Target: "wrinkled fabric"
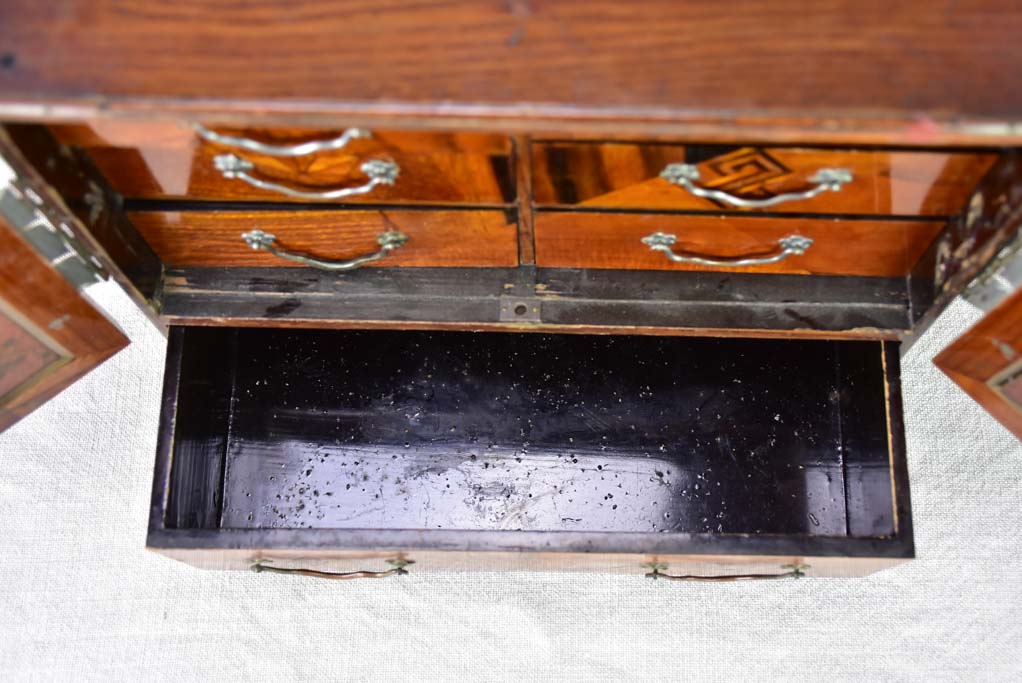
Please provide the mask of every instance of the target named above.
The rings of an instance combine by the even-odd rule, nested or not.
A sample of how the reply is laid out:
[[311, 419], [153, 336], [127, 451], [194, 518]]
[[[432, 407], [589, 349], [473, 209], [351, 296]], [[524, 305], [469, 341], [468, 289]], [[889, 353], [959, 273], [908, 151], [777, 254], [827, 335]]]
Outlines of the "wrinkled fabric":
[[684, 584], [597, 573], [416, 573], [394, 580], [331, 582], [297, 577], [199, 570], [144, 550], [166, 342], [113, 284], [101, 284], [90, 291], [134, 340], [132, 345], [0, 437], [0, 677], [4, 680], [188, 681], [417, 680], [520, 681], [842, 680], [895, 681], [1018, 680], [1022, 673], [1022, 447], [930, 364], [930, 357], [979, 316], [967, 305], [957, 302], [907, 356], [903, 364], [908, 450], [917, 560], [866, 578], [723, 584]]

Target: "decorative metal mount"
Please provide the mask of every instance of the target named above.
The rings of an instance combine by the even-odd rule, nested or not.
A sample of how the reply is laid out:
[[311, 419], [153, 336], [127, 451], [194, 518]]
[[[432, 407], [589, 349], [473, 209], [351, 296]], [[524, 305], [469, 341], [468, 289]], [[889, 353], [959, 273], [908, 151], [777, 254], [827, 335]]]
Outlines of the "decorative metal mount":
[[1000, 250], [991, 262], [962, 292], [962, 297], [985, 312], [992, 310], [1022, 285], [1022, 232], [1020, 232], [1006, 245]]
[[343, 134], [335, 138], [324, 140], [282, 145], [269, 144], [248, 138], [217, 133], [197, 123], [192, 126], [202, 138], [213, 143], [234, 147], [265, 155], [283, 157], [293, 157], [302, 156], [319, 152], [338, 150], [348, 145], [352, 140], [371, 138], [373, 134], [368, 130], [357, 128], [346, 129]]
[[20, 178], [6, 161], [0, 156], [0, 213], [34, 249], [73, 285], [78, 288], [106, 279], [109, 275], [100, 261], [80, 239], [72, 227], [70, 217], [61, 215], [51, 206], [30, 185]]
[[241, 180], [254, 187], [296, 198], [310, 200], [334, 200], [366, 194], [381, 185], [394, 185], [400, 171], [398, 165], [393, 162], [375, 159], [363, 162], [359, 169], [370, 179], [364, 184], [359, 186], [320, 191], [301, 190], [282, 184], [261, 179], [250, 174], [254, 167], [252, 162], [232, 154], [214, 156], [214, 165], [224, 178]]
[[271, 573], [295, 575], [335, 580], [341, 580], [365, 578], [384, 578], [392, 576], [400, 576], [410, 574], [405, 567], [412, 565], [415, 561], [403, 559], [392, 559], [385, 562], [393, 567], [387, 570], [379, 571], [362, 570], [342, 573], [300, 568], [277, 567], [267, 564], [268, 560], [258, 560], [251, 565], [251, 571], [258, 573]]
[[375, 252], [348, 260], [338, 261], [328, 260], [280, 249], [274, 245], [277, 236], [260, 230], [253, 230], [240, 235], [253, 250], [265, 250], [281, 258], [311, 266], [322, 270], [333, 271], [343, 271], [352, 270], [383, 258], [406, 243], [410, 239], [407, 235], [395, 230], [385, 232], [378, 235], [377, 240], [381, 248]]
[[765, 208], [788, 202], [812, 198], [827, 191], [838, 191], [846, 184], [851, 182], [853, 178], [851, 170], [838, 168], [821, 168], [808, 180], [816, 186], [804, 191], [779, 194], [765, 199], [747, 199], [720, 190], [698, 186], [694, 184], [700, 177], [699, 169], [695, 165], [680, 163], [668, 164], [661, 172], [659, 176], [671, 183], [682, 187], [695, 196], [716, 200], [738, 207], [749, 208]]
[[814, 242], [811, 238], [798, 235], [789, 235], [778, 240], [779, 252], [770, 256], [728, 259], [693, 254], [689, 255], [677, 254], [672, 250], [677, 240], [676, 235], [660, 232], [656, 232], [641, 239], [651, 250], [663, 252], [671, 262], [710, 266], [742, 267], [775, 263], [783, 260], [793, 255], [803, 255]]
[[805, 570], [812, 568], [808, 565], [800, 564], [784, 565], [780, 568], [788, 571], [772, 574], [755, 573], [751, 574], [717, 575], [675, 575], [667, 574], [668, 565], [661, 563], [650, 563], [643, 566], [652, 570], [644, 575], [653, 579], [665, 579], [673, 581], [710, 582], [728, 582], [754, 580], [773, 580], [791, 578], [798, 579], [805, 576]]

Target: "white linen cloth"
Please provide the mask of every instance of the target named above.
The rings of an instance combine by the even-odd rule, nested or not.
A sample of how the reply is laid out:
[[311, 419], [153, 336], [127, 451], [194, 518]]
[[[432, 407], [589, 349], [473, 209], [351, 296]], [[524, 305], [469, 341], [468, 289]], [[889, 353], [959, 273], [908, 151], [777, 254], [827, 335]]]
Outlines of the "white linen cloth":
[[198, 570], [144, 550], [166, 342], [112, 283], [91, 290], [132, 339], [134, 344], [0, 437], [0, 680], [251, 681], [616, 681], [882, 681], [1021, 680], [1022, 672], [1022, 446], [931, 365], [931, 356], [978, 317], [968, 305], [957, 302], [902, 362], [917, 560], [867, 578], [712, 584], [656, 582], [636, 576], [577, 573], [416, 573], [393, 580], [333, 582], [296, 577]]

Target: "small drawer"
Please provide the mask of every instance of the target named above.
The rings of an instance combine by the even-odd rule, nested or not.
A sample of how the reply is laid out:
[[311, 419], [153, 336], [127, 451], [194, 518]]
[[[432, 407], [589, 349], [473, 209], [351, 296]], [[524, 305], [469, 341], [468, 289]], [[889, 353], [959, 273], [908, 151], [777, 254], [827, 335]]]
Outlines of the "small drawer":
[[[700, 211], [718, 212], [724, 210], [759, 212], [917, 216], [947, 216], [962, 210], [969, 195], [996, 159], [996, 153], [817, 149], [780, 147], [739, 147], [654, 144], [547, 142], [533, 144], [533, 181], [535, 202], [541, 206], [560, 206]], [[828, 169], [843, 172], [836, 174], [819, 173]]]
[[131, 123], [114, 121], [50, 127], [60, 141], [83, 149], [114, 189], [126, 197], [138, 199], [169, 199], [350, 202], [361, 203], [457, 203], [498, 204], [512, 201], [515, 194], [511, 165], [511, 143], [508, 138], [492, 134], [367, 131], [345, 138], [352, 128], [331, 130], [239, 128], [222, 127], [195, 129], [172, 123]]
[[[504, 267], [517, 265], [517, 225], [512, 216], [501, 210], [335, 209], [331, 210], [253, 211], [137, 211], [127, 213], [129, 219], [165, 264], [171, 266], [278, 266], [313, 265], [287, 256], [337, 263], [381, 254], [367, 266], [459, 267]], [[276, 253], [253, 242], [253, 234], [257, 232]], [[387, 235], [398, 237], [390, 250], [382, 248]], [[275, 237], [271, 244], [265, 237]]]
[[739, 565], [755, 563], [755, 573], [790, 575], [792, 564], [808, 575], [863, 573], [912, 556], [912, 537], [901, 424], [897, 346], [883, 342], [754, 340], [493, 333], [345, 331], [174, 327], [170, 336], [148, 547], [200, 565], [277, 571], [347, 569], [359, 576], [388, 576], [399, 572], [383, 560], [418, 563], [401, 571], [429, 566], [587, 568], [626, 572], [685, 572], [695, 562], [702, 572], [747, 573]]
[[888, 277], [906, 275], [942, 228], [942, 222], [928, 220], [845, 220], [795, 217], [783, 218], [748, 216], [709, 216], [666, 214], [539, 211], [535, 219], [536, 262], [540, 267], [660, 270], [715, 270], [771, 273], [872, 276]]

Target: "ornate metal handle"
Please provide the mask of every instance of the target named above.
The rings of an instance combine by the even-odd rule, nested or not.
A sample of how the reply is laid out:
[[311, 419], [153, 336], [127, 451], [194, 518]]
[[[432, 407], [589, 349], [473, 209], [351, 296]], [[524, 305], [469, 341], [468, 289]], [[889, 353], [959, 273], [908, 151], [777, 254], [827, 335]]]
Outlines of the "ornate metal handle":
[[718, 200], [738, 207], [755, 208], [765, 208], [786, 202], [812, 198], [826, 191], [839, 191], [844, 184], [851, 182], [852, 174], [849, 169], [833, 168], [819, 169], [809, 180], [817, 185], [802, 192], [783, 193], [766, 199], [745, 199], [720, 190], [697, 186], [692, 182], [699, 179], [700, 173], [696, 165], [675, 163], [667, 165], [661, 172], [659, 176], [674, 184], [679, 185], [695, 196]]
[[715, 258], [696, 255], [681, 255], [673, 252], [672, 248], [677, 239], [675, 235], [661, 232], [656, 232], [641, 239], [642, 243], [648, 245], [652, 251], [662, 251], [670, 261], [677, 263], [686, 263], [710, 266], [719, 266], [738, 267], [769, 264], [779, 262], [792, 255], [803, 255], [814, 242], [811, 238], [798, 235], [789, 235], [778, 240], [779, 252], [770, 256], [745, 258], [725, 259]]
[[260, 179], [247, 173], [255, 167], [252, 162], [232, 154], [214, 156], [214, 165], [226, 179], [239, 179], [255, 187], [301, 199], [322, 200], [331, 200], [366, 194], [379, 185], [394, 185], [400, 171], [398, 165], [393, 162], [375, 159], [366, 161], [360, 166], [360, 170], [369, 177], [369, 181], [361, 186], [322, 191], [307, 191], [294, 188], [281, 184]]
[[306, 142], [287, 145], [279, 145], [269, 144], [247, 138], [227, 135], [215, 132], [199, 124], [194, 124], [194, 128], [201, 137], [208, 141], [227, 146], [231, 146], [266, 155], [284, 157], [296, 157], [323, 151], [337, 150], [346, 146], [351, 140], [368, 138], [372, 137], [371, 131], [357, 128], [348, 129], [338, 137], [327, 140]]
[[784, 565], [780, 568], [789, 570], [781, 573], [771, 574], [704, 575], [673, 575], [665, 573], [669, 565], [665, 564], [651, 563], [642, 566], [647, 567], [652, 570], [644, 575], [653, 579], [665, 579], [675, 581], [726, 582], [753, 580], [770, 580], [790, 578], [798, 579], [805, 576], [804, 570], [810, 569], [809, 565], [796, 564], [792, 565]]
[[408, 241], [409, 237], [398, 231], [393, 230], [382, 233], [378, 235], [379, 250], [371, 254], [360, 256], [350, 260], [342, 261], [325, 260], [279, 249], [272, 245], [276, 239], [275, 235], [258, 230], [253, 230], [240, 236], [255, 250], [265, 250], [279, 257], [325, 270], [332, 271], [345, 271], [357, 268], [365, 264], [379, 260]]
[[262, 559], [252, 564], [251, 570], [256, 573], [268, 572], [273, 573], [297, 575], [335, 580], [342, 580], [362, 578], [382, 578], [393, 576], [407, 575], [409, 572], [404, 568], [415, 563], [411, 560], [397, 559], [399, 560], [387, 560], [387, 564], [392, 565], [391, 569], [380, 571], [371, 571], [363, 570], [351, 572], [339, 573], [300, 568], [292, 568], [276, 567], [265, 564]]

